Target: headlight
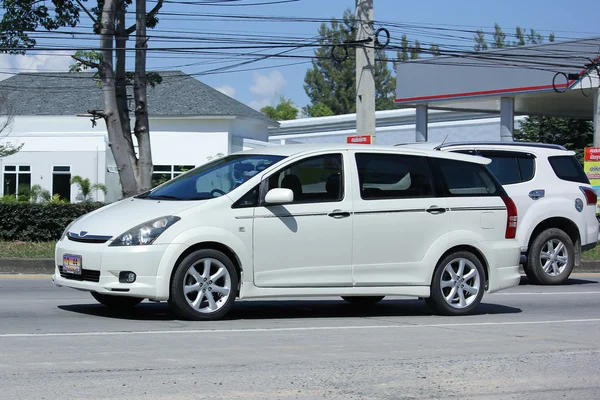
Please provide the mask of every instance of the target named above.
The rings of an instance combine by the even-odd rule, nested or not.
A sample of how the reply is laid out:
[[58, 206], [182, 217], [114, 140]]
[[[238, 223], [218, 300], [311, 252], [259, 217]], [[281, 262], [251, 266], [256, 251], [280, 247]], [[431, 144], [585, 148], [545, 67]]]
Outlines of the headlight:
[[123, 246], [146, 245], [152, 244], [160, 234], [162, 234], [165, 230], [176, 222], [180, 220], [180, 217], [172, 216], [166, 216], [152, 220], [139, 225], [127, 231], [116, 238], [109, 246]]

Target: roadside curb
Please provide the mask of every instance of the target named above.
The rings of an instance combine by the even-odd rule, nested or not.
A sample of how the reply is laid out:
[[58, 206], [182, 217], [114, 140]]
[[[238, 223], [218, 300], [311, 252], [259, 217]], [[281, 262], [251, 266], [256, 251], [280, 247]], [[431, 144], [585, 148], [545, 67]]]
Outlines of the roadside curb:
[[20, 274], [27, 275], [31, 274], [36, 275], [44, 275], [53, 274], [55, 268], [53, 259], [16, 258], [0, 258], [0, 274]]
[[[36, 275], [50, 275], [54, 273], [55, 268], [54, 259], [15, 258], [0, 258], [0, 274], [16, 274], [27, 275], [31, 274]], [[600, 260], [595, 261], [582, 261], [579, 267], [574, 268], [573, 273], [600, 273]]]

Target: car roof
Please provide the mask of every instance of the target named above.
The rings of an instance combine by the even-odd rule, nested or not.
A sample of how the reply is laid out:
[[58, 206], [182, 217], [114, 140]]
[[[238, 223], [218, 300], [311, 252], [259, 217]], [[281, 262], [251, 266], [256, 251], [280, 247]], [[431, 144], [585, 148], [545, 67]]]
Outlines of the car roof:
[[324, 143], [320, 144], [298, 144], [280, 145], [258, 148], [237, 153], [238, 154], [276, 155], [286, 157], [302, 155], [309, 155], [310, 153], [328, 151], [343, 151], [380, 152], [386, 152], [402, 154], [427, 156], [431, 157], [458, 160], [483, 164], [488, 164], [492, 161], [487, 158], [457, 153], [443, 152], [437, 151], [430, 148], [419, 148], [352, 144], [329, 144]]
[[405, 147], [431, 149], [469, 148], [520, 151], [527, 151], [535, 154], [554, 155], [570, 155], [577, 154], [561, 145], [530, 142], [514, 142], [492, 141], [465, 141], [463, 142], [426, 142], [404, 143], [396, 144], [395, 147]]

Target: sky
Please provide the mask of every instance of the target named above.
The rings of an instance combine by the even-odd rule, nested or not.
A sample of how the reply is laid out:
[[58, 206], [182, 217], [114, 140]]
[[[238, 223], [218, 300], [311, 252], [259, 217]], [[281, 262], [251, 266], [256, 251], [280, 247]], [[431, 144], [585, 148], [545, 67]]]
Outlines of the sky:
[[[180, 70], [256, 109], [269, 105], [276, 105], [281, 95], [291, 99], [300, 108], [310, 103], [303, 87], [306, 70], [311, 66], [309, 56], [313, 55], [314, 46], [291, 50], [288, 45], [313, 43], [322, 19], [341, 18], [346, 8], [354, 10], [355, 0], [302, 0], [265, 5], [259, 4], [274, 0], [242, 0], [230, 2], [230, 6], [207, 5], [205, 0], [167, 0], [163, 6], [158, 28], [148, 33], [159, 37], [150, 37], [149, 48], [165, 49], [180, 46], [203, 46], [203, 52], [151, 51], [148, 58], [148, 70]], [[504, 0], [500, 1], [478, 0], [423, 0], [419, 1], [393, 0], [374, 0], [375, 27], [389, 28], [393, 44], [398, 44], [402, 34], [406, 33], [409, 40], [417, 39], [424, 43], [436, 43], [453, 49], [472, 50], [472, 31], [480, 28], [491, 33], [496, 22], [508, 33], [513, 33], [517, 26], [534, 29], [545, 36], [554, 31], [557, 41], [578, 38], [600, 36], [600, 25], [597, 20], [600, 12], [600, 3], [588, 2], [586, 7], [572, 8], [557, 0]], [[58, 33], [37, 35], [38, 46], [48, 49], [29, 52], [27, 56], [0, 55], [0, 80], [19, 72], [67, 71], [76, 48], [96, 48], [99, 40], [91, 34], [91, 20], [82, 18], [82, 25], [75, 29], [65, 29]], [[294, 58], [266, 58], [254, 62], [236, 66], [228, 70], [222, 68], [287, 50]], [[266, 21], [247, 18], [253, 16], [285, 17], [283, 21], [274, 17]], [[285, 44], [289, 47], [265, 48], [266, 43]], [[133, 52], [127, 65], [133, 67]], [[254, 53], [252, 59], [239, 53]], [[223, 50], [222, 46], [233, 46], [239, 48]], [[157, 3], [149, 0], [148, 9]], [[160, 39], [166, 36], [171, 36], [168, 42]]]

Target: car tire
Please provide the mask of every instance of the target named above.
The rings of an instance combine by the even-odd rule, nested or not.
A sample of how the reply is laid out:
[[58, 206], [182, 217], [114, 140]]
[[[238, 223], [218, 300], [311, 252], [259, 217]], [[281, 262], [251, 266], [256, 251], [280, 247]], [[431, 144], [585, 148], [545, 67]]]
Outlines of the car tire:
[[184, 319], [197, 321], [206, 320], [217, 320], [226, 315], [231, 308], [237, 296], [238, 284], [238, 275], [235, 267], [230, 259], [220, 251], [209, 249], [201, 249], [190, 254], [177, 266], [171, 282], [169, 304], [175, 314]]
[[342, 296], [342, 299], [353, 305], [359, 306], [361, 307], [370, 306], [374, 305], [383, 300], [385, 296]]
[[443, 258], [436, 267], [432, 279], [430, 297], [425, 298], [427, 305], [435, 312], [439, 314], [456, 316], [469, 314], [473, 312], [481, 302], [485, 289], [485, 275], [483, 266], [480, 260], [473, 254], [467, 251], [456, 251]]
[[529, 263], [523, 265], [523, 270], [525, 273], [531, 284], [539, 284], [539, 281], [538, 281], [536, 276], [535, 275], [529, 267]]
[[575, 247], [570, 237], [563, 230], [556, 228], [550, 228], [543, 231], [533, 240], [529, 249], [528, 262], [527, 268], [534, 276], [537, 283], [544, 285], [555, 285], [560, 284], [568, 279], [573, 269], [575, 260]]
[[101, 294], [97, 292], [91, 292], [91, 295], [100, 303], [105, 306], [115, 310], [125, 310], [130, 309], [136, 306], [144, 300], [143, 298], [132, 297], [124, 296], [118, 296]]

